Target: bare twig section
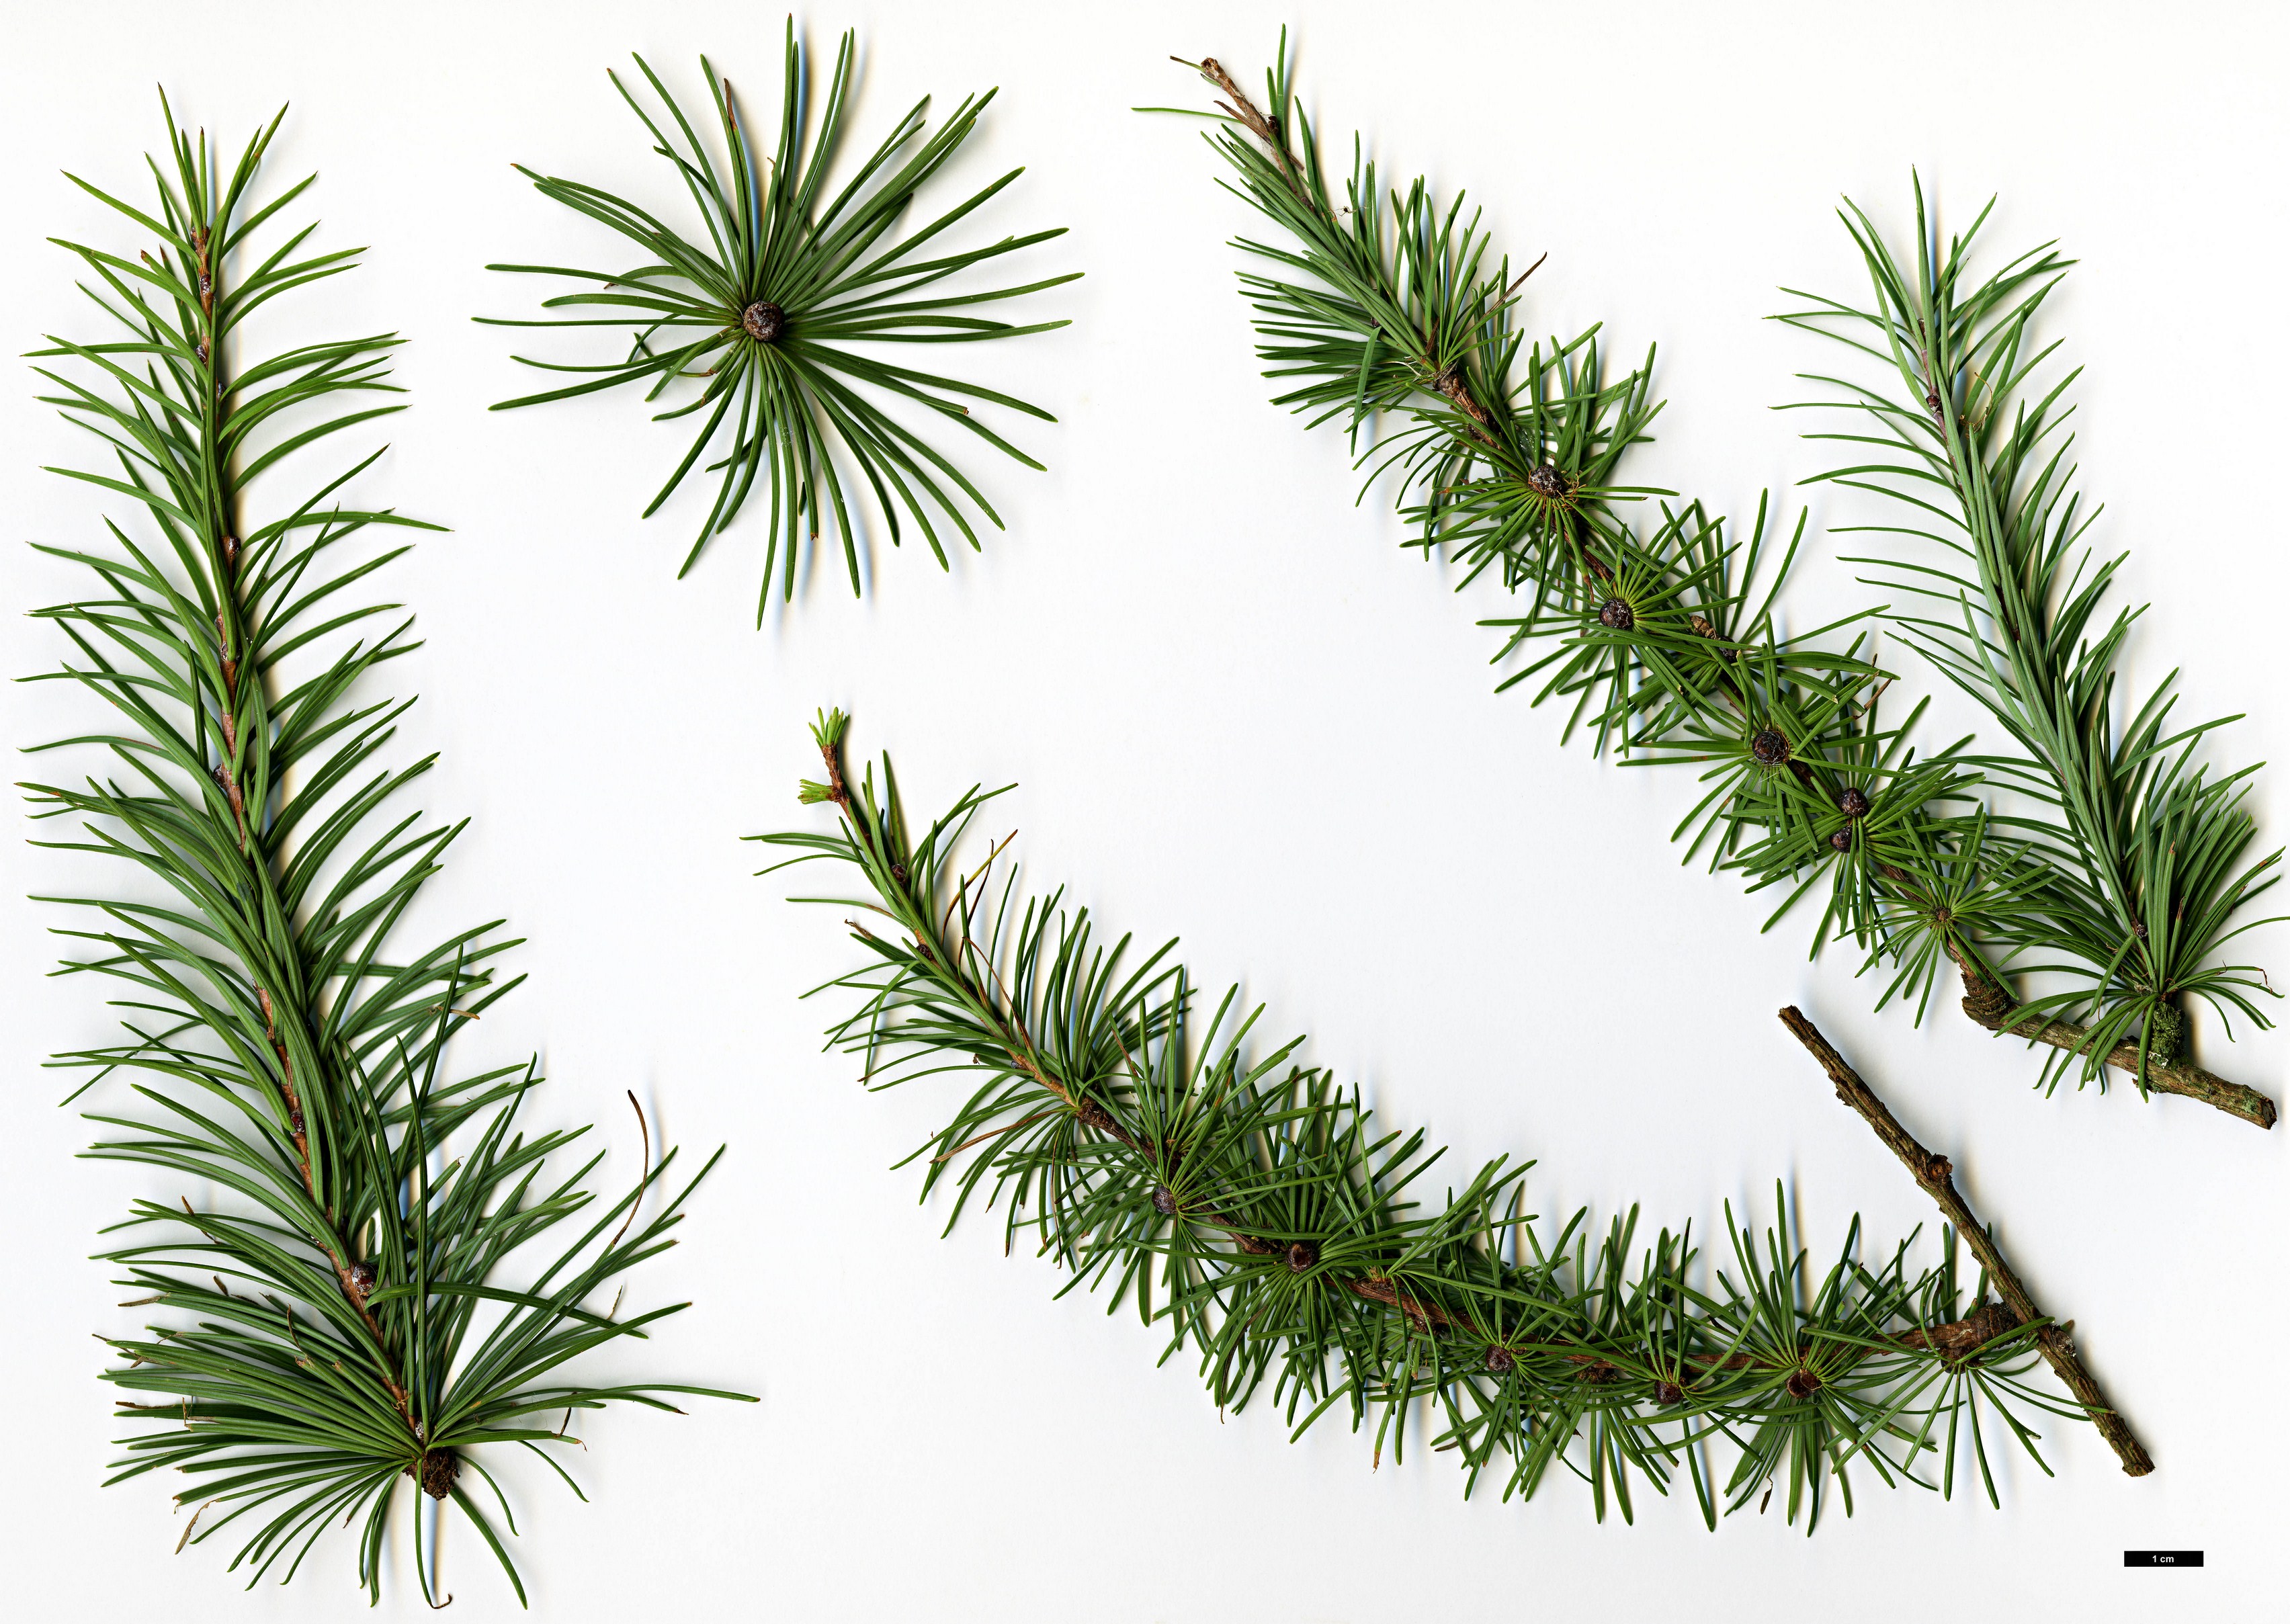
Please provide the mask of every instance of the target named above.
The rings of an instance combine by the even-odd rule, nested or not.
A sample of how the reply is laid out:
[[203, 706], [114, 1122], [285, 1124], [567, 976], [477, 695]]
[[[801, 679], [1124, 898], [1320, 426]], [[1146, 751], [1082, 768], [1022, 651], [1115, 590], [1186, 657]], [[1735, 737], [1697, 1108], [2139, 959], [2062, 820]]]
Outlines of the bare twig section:
[[1228, 97], [1229, 101], [1221, 105], [1225, 112], [1264, 144], [1280, 164], [1293, 191], [1308, 207], [1319, 211], [1319, 204], [1304, 183], [1289, 152], [1278, 117], [1262, 113], [1217, 60], [1209, 56], [1196, 63], [1173, 55], [1171, 60], [1194, 68]]
[[847, 814], [851, 808], [851, 800], [842, 770], [839, 748], [832, 743], [823, 743], [820, 746], [828, 775], [827, 798]]
[[1396, 1283], [1381, 1276], [1343, 1277], [1342, 1284], [1354, 1296], [1393, 1309], [1405, 1316], [1418, 1329], [1432, 1334], [1456, 1329], [1456, 1323], [1444, 1308], [1404, 1292]]
[[[2274, 1101], [2257, 1091], [2217, 1076], [2184, 1058], [2159, 1059], [2150, 1052], [2146, 1063], [2146, 1087], [2152, 1091], [2194, 1099], [2265, 1130], [2273, 1127], [2278, 1115]], [[2069, 1022], [2035, 1016], [2007, 1027], [2004, 1019], [2016, 1002], [1993, 980], [1979, 973], [1975, 965], [1958, 960], [1966, 987], [1961, 1006], [1968, 1017], [1990, 1030], [2010, 1034], [2072, 1052], [2084, 1052], [2086, 1028]], [[2137, 1076], [2140, 1071], [2139, 1045], [2127, 1042], [2118, 1044], [2105, 1056], [2107, 1064]]]
[[[1779, 1018], [1827, 1072], [1839, 1099], [1863, 1116], [1884, 1143], [1898, 1156], [1970, 1246], [2004, 1300], [1984, 1309], [1984, 1325], [1967, 1320], [1926, 1332], [1927, 1344], [1956, 1356], [1969, 1352], [1991, 1337], [2030, 1322], [2049, 1322], [1952, 1182], [1952, 1164], [1947, 1157], [1926, 1149], [1898, 1123], [1886, 1106], [1797, 1007], [1782, 1009]], [[2042, 1323], [2034, 1335], [2038, 1348], [2118, 1455], [2127, 1476], [2141, 1476], [2154, 1471], [2153, 1462], [2120, 1413], [2109, 1404], [2096, 1380], [2079, 1360], [2067, 1325]]]
[[[1493, 424], [1492, 414], [1477, 400], [1469, 389], [1462, 364], [1459, 361], [1451, 363], [1437, 373], [1433, 380], [1433, 387], [1461, 412], [1469, 418], [1480, 431], [1492, 430]], [[1488, 436], [1485, 431], [1477, 436], [1486, 442]]]

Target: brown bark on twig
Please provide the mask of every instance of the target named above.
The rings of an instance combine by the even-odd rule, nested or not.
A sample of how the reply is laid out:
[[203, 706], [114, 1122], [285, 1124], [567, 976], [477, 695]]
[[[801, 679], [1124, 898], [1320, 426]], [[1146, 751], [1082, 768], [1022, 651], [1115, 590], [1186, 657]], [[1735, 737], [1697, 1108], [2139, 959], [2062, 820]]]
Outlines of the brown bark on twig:
[[1433, 379], [1433, 387], [1477, 426], [1474, 432], [1482, 442], [1492, 444], [1493, 417], [1485, 407], [1480, 404], [1470, 390], [1462, 365], [1458, 362], [1450, 364], [1437, 372]]
[[1174, 56], [1171, 60], [1196, 69], [1229, 98], [1222, 109], [1257, 138], [1279, 163], [1293, 191], [1309, 207], [1318, 208], [1303, 184], [1287, 148], [1278, 119], [1260, 110], [1218, 60], [1209, 56], [1196, 63]]
[[[212, 331], [222, 273], [204, 228], [194, 228], [196, 284], [205, 332], [197, 348], [211, 381], [204, 405], [215, 504], [210, 516], [219, 611], [215, 617], [218, 658], [222, 684], [216, 711], [222, 746], [213, 772], [231, 810], [239, 852], [252, 869], [272, 862], [248, 820], [244, 790], [234, 768], [239, 741], [235, 715], [244, 647], [232, 628], [246, 622], [238, 569], [241, 548], [236, 537], [236, 490], [226, 459], [214, 454], [223, 404], [230, 387], [224, 374], [220, 338]], [[268, 988], [258, 984], [253, 990], [279, 1069], [278, 1084], [300, 1179], [315, 1206], [321, 1207], [322, 1232], [311, 1237], [328, 1260], [343, 1297], [364, 1326], [379, 1366], [381, 1384], [417, 1443], [423, 1433], [378, 1318], [367, 1305], [368, 1285], [357, 1272], [333, 1212], [320, 1201], [303, 1104], [277, 1004]], [[259, 669], [249, 674], [253, 681], [262, 681]]]
[[[1194, 68], [1228, 97], [1221, 109], [1258, 140], [1277, 163], [1291, 193], [1310, 211], [1329, 219], [1327, 211], [1307, 185], [1288, 148], [1278, 116], [1260, 110], [1216, 58], [1207, 57], [1196, 63], [1173, 56], [1173, 60]], [[1411, 332], [1418, 365], [1429, 388], [1448, 400], [1469, 421], [1468, 432], [1490, 448], [1496, 446], [1493, 415], [1470, 389], [1463, 365], [1455, 360], [1441, 364], [1423, 335]], [[1589, 562], [1602, 579], [1611, 579], [1596, 559]], [[1517, 280], [1522, 283], [1543, 261], [1540, 260]]]
[[[2194, 1099], [2266, 1130], [2274, 1126], [2278, 1113], [2274, 1101], [2259, 1092], [2217, 1076], [2182, 1056], [2162, 1060], [2150, 1052], [2145, 1068], [2148, 1090]], [[2004, 1018], [2017, 1002], [1972, 964], [1958, 959], [1966, 989], [1961, 1004], [1966, 1015], [1983, 1027], [2071, 1052], [2080, 1052], [2086, 1029], [2066, 1021], [2033, 1016], [2006, 1028]], [[2106, 1056], [2106, 1063], [2136, 1076], [2139, 1072], [2138, 1044], [2127, 1042], [2117, 1044]]]
[[[1822, 1067], [1833, 1083], [1838, 1098], [1864, 1117], [1882, 1141], [1899, 1157], [1962, 1236], [1998, 1289], [2004, 1302], [1985, 1308], [1989, 1324], [1976, 1328], [1967, 1320], [1926, 1332], [1927, 1344], [1960, 1357], [1993, 1336], [2022, 1324], [2048, 1320], [1952, 1183], [1952, 1165], [1947, 1157], [1927, 1150], [1902, 1127], [1882, 1101], [1798, 1009], [1791, 1005], [1779, 1012], [1782, 1021]], [[2068, 1325], [2046, 1322], [2034, 1334], [2038, 1351], [2080, 1404], [2131, 1476], [2142, 1476], [2153, 1471], [2153, 1462], [2120, 1413], [2109, 1405], [2101, 1388], [2078, 1356]]]

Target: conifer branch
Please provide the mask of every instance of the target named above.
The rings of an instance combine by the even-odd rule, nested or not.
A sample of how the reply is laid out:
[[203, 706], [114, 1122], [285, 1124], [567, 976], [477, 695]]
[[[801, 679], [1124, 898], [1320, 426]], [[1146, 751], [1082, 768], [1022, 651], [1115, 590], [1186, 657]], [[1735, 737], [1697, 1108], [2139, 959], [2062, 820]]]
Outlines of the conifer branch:
[[2130, 1476], [2144, 1476], [2154, 1470], [2153, 1462], [2120, 1413], [2108, 1404], [2097, 1382], [2079, 1359], [2072, 1336], [2072, 1323], [2062, 1324], [2044, 1316], [1987, 1229], [1980, 1224], [1953, 1182], [1950, 1159], [1926, 1149], [1902, 1126], [1885, 1104], [1800, 1011], [1793, 1004], [1780, 1012], [1780, 1019], [1830, 1076], [1839, 1099], [1861, 1115], [1940, 1207], [1957, 1234], [1962, 1236], [2000, 1293], [1998, 1330], [2019, 1324], [2038, 1323], [2035, 1345], [2065, 1387], [2076, 1396]]
[[[1957, 497], [1967, 528], [1970, 575], [1883, 559], [1900, 588], [1961, 602], [1961, 624], [1876, 609], [1790, 638], [1777, 633], [1773, 609], [1805, 531], [1777, 546], [1764, 500], [1743, 540], [1695, 501], [1618, 480], [1622, 455], [1650, 437], [1652, 356], [1617, 382], [1605, 376], [1597, 331], [1528, 348], [1511, 323], [1518, 284], [1460, 195], [1442, 208], [1421, 180], [1387, 193], [1373, 164], [1357, 157], [1340, 206], [1287, 77], [1285, 42], [1261, 107], [1213, 58], [1189, 64], [1219, 92], [1209, 142], [1237, 178], [1231, 188], [1283, 230], [1285, 243], [1236, 242], [1269, 271], [1242, 274], [1278, 404], [1348, 428], [1371, 480], [1392, 471], [1413, 538], [1530, 599], [1525, 614], [1483, 622], [1509, 633], [1498, 658], [1535, 652], [1501, 687], [1539, 680], [1535, 700], [1565, 700], [1599, 752], [1698, 771], [1706, 790], [1674, 837], [1782, 900], [1766, 925], [1825, 891], [1812, 949], [1846, 936], [1919, 1020], [1951, 965], [1973, 1020], [2049, 1049], [2038, 1086], [2127, 1071], [2141, 1090], [2191, 1097], [2264, 1128], [2275, 1121], [2272, 1100], [2202, 1069], [2186, 1054], [2184, 1002], [2270, 1025], [2254, 999], [2273, 993], [2255, 967], [2219, 962], [2279, 853], [2238, 868], [2253, 828], [2243, 803], [2247, 772], [2208, 777], [2190, 751], [2218, 723], [2166, 733], [2166, 696], [2112, 726], [2113, 660], [2130, 615], [2086, 645], [2079, 641], [2115, 564], [2078, 574], [2082, 524], [2049, 437], [2057, 392], [2020, 399], [2037, 359], [2021, 354], [2027, 321], [2064, 263], [2041, 250], [1974, 288], [1960, 243], [1903, 272], [1856, 209], [1848, 218], [1879, 297], [1874, 312], [1825, 300], [1795, 324], [1843, 325], [1854, 347], [1897, 366], [1915, 408], [1850, 383], [1841, 404], [1874, 420], [1878, 434], [1830, 436], [1883, 445], [1903, 459], [1823, 476], [1925, 502], [1902, 482], [1935, 482]], [[1871, 622], [1880, 622], [1990, 707], [2018, 753], [1972, 754], [1966, 739], [1921, 758], [1910, 736], [1925, 707], [1880, 727], [1878, 703], [1893, 676], [1869, 658]], [[2067, 990], [2019, 996], [2007, 977], [2064, 975]], [[2031, 817], [1995, 798], [1998, 791], [2046, 804]]]
[[[1168, 945], [1130, 964], [1128, 936], [1101, 946], [1087, 911], [1018, 895], [1005, 840], [969, 868], [956, 850], [993, 793], [972, 789], [919, 835], [911, 834], [888, 759], [853, 784], [840, 759], [848, 719], [824, 712], [813, 732], [827, 776], [802, 784], [798, 799], [836, 810], [838, 833], [757, 836], [765, 843], [858, 870], [861, 895], [798, 897], [843, 909], [869, 965], [826, 984], [860, 994], [861, 1008], [830, 1028], [830, 1044], [861, 1058], [870, 1088], [970, 1071], [980, 1079], [960, 1108], [917, 1152], [926, 1192], [953, 1180], [953, 1227], [974, 1195], [1004, 1204], [1006, 1244], [1029, 1233], [1078, 1286], [1104, 1287], [1170, 1334], [1169, 1355], [1190, 1349], [1218, 1406], [1242, 1409], [1266, 1388], [1297, 1433], [1338, 1408], [1400, 1458], [1422, 1398], [1437, 1420], [1432, 1447], [1460, 1453], [1469, 1485], [1492, 1470], [1508, 1495], [1532, 1495], [1555, 1463], [1584, 1478], [1598, 1508], [1632, 1516], [1632, 1485], [1688, 1477], [1708, 1524], [1787, 1484], [1786, 1514], [1813, 1525], [1831, 1485], [1851, 1504], [1850, 1467], [1950, 1492], [1966, 1454], [1996, 1499], [1979, 1423], [1957, 1425], [1984, 1409], [2035, 1455], [2024, 1413], [2086, 1413], [2023, 1382], [2046, 1323], [1984, 1301], [1985, 1273], [1966, 1304], [1945, 1228], [1942, 1265], [1911, 1276], [1904, 1241], [1878, 1267], [1862, 1263], [1857, 1220], [1827, 1276], [1810, 1275], [1785, 1204], [1763, 1239], [1726, 1215], [1734, 1273], [1698, 1280], [1691, 1233], [1667, 1233], [1637, 1254], [1635, 1209], [1592, 1246], [1584, 1212], [1551, 1229], [1522, 1211], [1525, 1164], [1498, 1157], [1432, 1209], [1410, 1192], [1438, 1159], [1421, 1134], [1376, 1131], [1357, 1093], [1294, 1059], [1301, 1039], [1254, 1052], [1230, 992], [1197, 1032], [1190, 980]], [[1735, 1459], [1721, 1478], [1707, 1457], [1730, 1444]]]
[[[645, 1330], [683, 1304], [625, 1317], [588, 1304], [667, 1245], [696, 1180], [668, 1188], [669, 1150], [599, 1217], [593, 1156], [567, 1175], [551, 1162], [586, 1130], [524, 1135], [513, 1121], [540, 1076], [530, 1063], [457, 1076], [444, 1066], [450, 1038], [507, 993], [497, 921], [417, 948], [396, 928], [460, 830], [392, 809], [434, 759], [385, 764], [406, 703], [372, 696], [377, 669], [415, 647], [396, 606], [348, 596], [404, 547], [356, 552], [372, 533], [438, 527], [341, 498], [379, 451], [283, 503], [272, 498], [274, 468], [399, 405], [346, 399], [388, 393], [388, 333], [262, 351], [251, 316], [280, 296], [353, 268], [359, 250], [306, 251], [314, 224], [258, 248], [256, 236], [309, 181], [258, 204], [253, 184], [278, 121], [258, 132], [231, 168], [169, 115], [148, 211], [74, 180], [148, 235], [133, 256], [67, 242], [119, 336], [92, 343], [51, 337], [38, 372], [60, 392], [42, 397], [104, 443], [116, 471], [53, 470], [128, 502], [134, 520], [106, 522], [108, 542], [39, 548], [93, 572], [96, 596], [36, 612], [69, 640], [71, 658], [43, 676], [101, 700], [112, 722], [37, 749], [98, 747], [114, 776], [26, 785], [36, 817], [76, 821], [79, 836], [35, 843], [131, 864], [132, 892], [41, 899], [82, 911], [63, 971], [120, 983], [126, 1037], [55, 1057], [88, 1091], [123, 1073], [136, 1079], [128, 1100], [90, 1114], [108, 1133], [89, 1151], [224, 1193], [222, 1206], [149, 1196], [119, 1227], [138, 1237], [102, 1254], [164, 1319], [139, 1338], [106, 1339], [124, 1361], [103, 1379], [157, 1402], [125, 1402], [115, 1482], [172, 1467], [199, 1504], [180, 1543], [197, 1544], [240, 1524], [236, 1568], [287, 1578], [332, 1523], [357, 1524], [357, 1576], [374, 1598], [400, 1480], [460, 1508], [523, 1596], [522, 1580], [470, 1483], [482, 1482], [511, 1534], [516, 1525], [490, 1461], [575, 1442], [531, 1418], [715, 1390], [658, 1382], [603, 1387], [556, 1373], [592, 1347]], [[414, 1560], [425, 1598], [437, 1604], [420, 1518]], [[558, 1245], [538, 1267], [522, 1251], [547, 1238]]]

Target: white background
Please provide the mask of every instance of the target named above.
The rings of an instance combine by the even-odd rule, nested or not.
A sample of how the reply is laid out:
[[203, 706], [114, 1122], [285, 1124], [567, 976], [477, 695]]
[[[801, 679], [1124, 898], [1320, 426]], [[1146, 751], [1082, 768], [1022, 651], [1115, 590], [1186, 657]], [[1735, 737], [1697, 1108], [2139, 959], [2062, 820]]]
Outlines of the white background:
[[[1265, 404], [1226, 242], [1247, 220], [1190, 127], [1135, 103], [1199, 102], [1171, 52], [1261, 76], [1283, 20], [1296, 24], [1301, 84], [1340, 157], [1356, 126], [1395, 173], [1469, 188], [1510, 252], [1550, 254], [1524, 307], [1530, 327], [1607, 323], [1619, 354], [1661, 343], [1660, 438], [1636, 474], [1739, 514], [1820, 468], [1792, 372], [1839, 359], [1762, 318], [1782, 284], [1856, 292], [1841, 192], [1897, 230], [1918, 164], [1948, 220], [1994, 193], [1995, 244], [2052, 237], [2081, 260], [2045, 330], [2090, 368], [2075, 392], [2098, 544], [2156, 601], [2130, 664], [2184, 665], [2187, 710], [2241, 710], [2234, 763], [2280, 754], [2283, 27], [2266, 7], [845, 5], [802, 19], [815, 48], [861, 29], [861, 136], [920, 96], [1004, 86], [959, 176], [1029, 166], [984, 229], [1072, 233], [1018, 263], [1088, 278], [1038, 301], [1075, 325], [1046, 338], [933, 357], [1043, 402], [1062, 420], [996, 420], [1052, 467], [1045, 476], [967, 457], [1012, 521], [942, 576], [917, 547], [875, 559], [855, 604], [832, 570], [752, 629], [759, 513], [673, 580], [690, 505], [637, 518], [683, 445], [618, 396], [489, 417], [486, 404], [531, 386], [472, 314], [527, 313], [539, 290], [485, 262], [625, 257], [509, 168], [570, 174], [678, 205], [604, 73], [639, 48], [695, 97], [703, 48], [764, 116], [776, 107], [780, 14], [767, 6], [9, 5], [0, 73], [0, 343], [32, 348], [44, 331], [100, 336], [47, 235], [132, 240], [57, 175], [66, 166], [137, 196], [139, 153], [159, 141], [153, 84], [233, 140], [291, 99], [274, 179], [316, 169], [320, 243], [372, 244], [367, 268], [299, 299], [318, 332], [397, 330], [414, 409], [386, 426], [375, 498], [451, 525], [386, 578], [429, 640], [392, 681], [420, 692], [400, 754], [436, 748], [423, 804], [474, 821], [416, 928], [504, 914], [528, 988], [488, 1017], [468, 1061], [539, 1050], [552, 1077], [537, 1120], [595, 1121], [629, 1175], [636, 1137], [623, 1090], [686, 1147], [730, 1148], [645, 1302], [695, 1301], [624, 1368], [744, 1388], [757, 1404], [584, 1423], [583, 1508], [536, 1468], [514, 1470], [516, 1548], [541, 1616], [814, 1620], [1365, 1620], [1437, 1616], [2255, 1618], [2280, 1595], [2286, 1141], [2183, 1101], [2043, 1097], [2031, 1060], [1947, 1012], [1875, 1017], [1846, 954], [1808, 966], [1794, 920], [1763, 939], [1761, 909], [1664, 840], [1694, 796], [1555, 746], [1559, 718], [1489, 691], [1499, 594], [1398, 548], [1380, 492], [1353, 507], [1342, 443]], [[1647, 1225], [1764, 1220], [1777, 1176], [1801, 1198], [1817, 1257], [1856, 1209], [1881, 1244], [1934, 1214], [1773, 1018], [1802, 1003], [1918, 1133], [1956, 1159], [2040, 1300], [2073, 1318], [2160, 1467], [2126, 1480], [2089, 1429], [2054, 1424], [2057, 1476], [2009, 1465], [2002, 1512], [1863, 1479], [1855, 1516], [1814, 1536], [1744, 1512], [1712, 1537], [1687, 1498], [1594, 1522], [1570, 1478], [1527, 1506], [1466, 1501], [1445, 1457], [1369, 1468], [1366, 1441], [1330, 1423], [1292, 1447], [1269, 1412], [1221, 1419], [1157, 1337], [1004, 1257], [992, 1224], [940, 1237], [888, 1168], [949, 1104], [928, 1088], [870, 1097], [818, 1035], [836, 1006], [797, 995], [856, 961], [835, 916], [782, 903], [740, 836], [827, 820], [797, 808], [816, 707], [855, 712], [855, 746], [894, 752], [917, 804], [1017, 780], [997, 826], [1020, 828], [1028, 868], [1114, 927], [1181, 932], [1199, 979], [1240, 980], [1393, 1124], [1429, 1124], [1460, 1164], [1520, 1153], [1544, 1214], [1643, 1205]], [[4, 901], [7, 1174], [0, 1202], [11, 1468], [0, 1476], [11, 1608], [19, 1617], [352, 1617], [347, 1539], [323, 1545], [292, 1589], [235, 1588], [219, 1543], [171, 1557], [172, 1484], [98, 1489], [113, 1429], [93, 1333], [140, 1324], [86, 1260], [143, 1174], [72, 1158], [92, 1132], [37, 1068], [110, 1030], [95, 987], [44, 980], [53, 912]], [[98, 535], [99, 502], [36, 466], [88, 454], [28, 376], [0, 395], [0, 495], [12, 538], [71, 543]], [[1796, 624], [1866, 601], [1820, 528], [1872, 510], [1814, 492]], [[2285, 1039], [2197, 1026], [2202, 1059], [2236, 1079], [2285, 1092]], [[52, 685], [0, 688], [0, 739], [29, 743], [86, 716]], [[500, 1614], [515, 1603], [472, 1535], [446, 1537], [459, 1607]], [[0, 892], [116, 883], [71, 861], [12, 849]], [[16, 548], [4, 576], [11, 611], [83, 584]], [[2124, 1572], [2125, 1547], [2201, 1547], [2203, 1572]], [[14, 618], [0, 662], [12, 674], [60, 653], [39, 624]], [[2282, 840], [2278, 773], [2257, 795], [2262, 846]], [[2259, 932], [2251, 956], [2290, 972], [2290, 932]], [[401, 1541], [385, 1607], [418, 1607]]]

